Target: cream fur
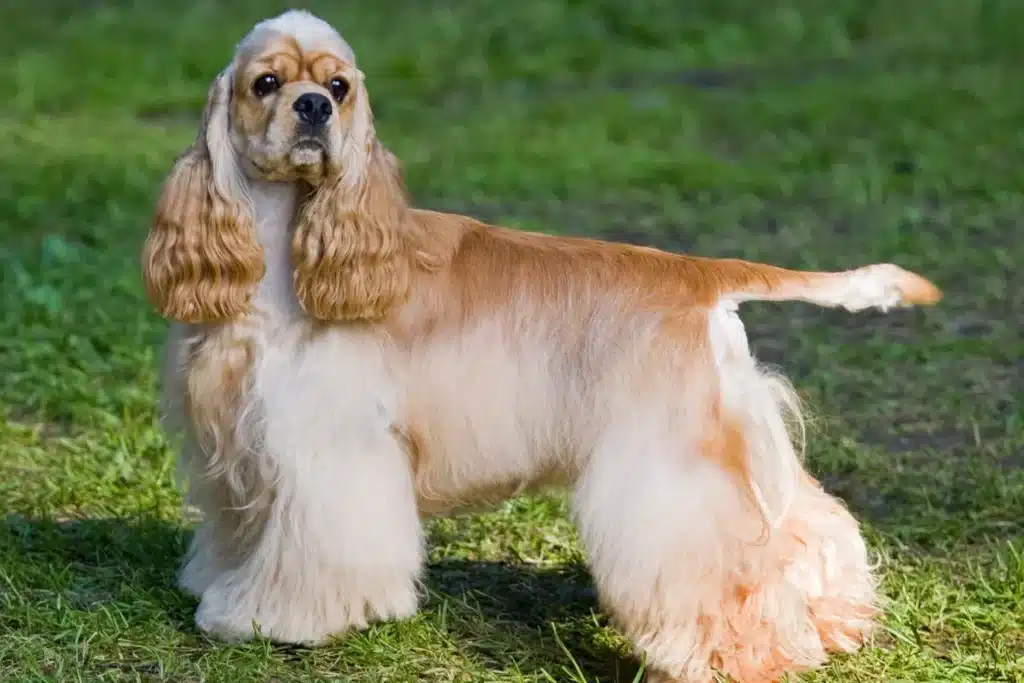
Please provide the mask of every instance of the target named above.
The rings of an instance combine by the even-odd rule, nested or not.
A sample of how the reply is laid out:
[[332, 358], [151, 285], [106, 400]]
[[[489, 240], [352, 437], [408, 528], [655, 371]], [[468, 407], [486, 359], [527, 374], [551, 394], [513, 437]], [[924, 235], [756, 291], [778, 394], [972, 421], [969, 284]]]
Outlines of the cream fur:
[[[318, 643], [374, 621], [413, 615], [425, 549], [421, 518], [487, 504], [549, 483], [567, 486], [603, 604], [661, 680], [703, 683], [718, 669], [742, 681], [764, 681], [821, 664], [829, 651], [853, 651], [869, 633], [875, 612], [875, 583], [857, 524], [840, 503], [822, 491], [801, 467], [802, 429], [799, 401], [785, 380], [760, 368], [750, 353], [735, 302], [753, 299], [802, 299], [852, 308], [933, 302], [938, 292], [921, 278], [890, 265], [845, 273], [800, 273], [744, 262], [703, 260], [642, 249], [507, 231], [458, 217], [395, 206], [385, 222], [359, 223], [360, 203], [398, 202], [397, 195], [365, 187], [373, 162], [379, 174], [389, 159], [374, 138], [371, 115], [351, 49], [326, 23], [296, 11], [259, 24], [239, 45], [239, 54], [211, 92], [208, 146], [210, 178], [239, 216], [248, 216], [266, 268], [244, 316], [172, 322], [163, 372], [163, 403], [167, 430], [182, 435], [182, 480], [204, 517], [195, 535], [179, 583], [200, 600], [195, 623], [211, 635], [232, 640], [249, 639], [255, 627], [276, 641]], [[336, 192], [354, 208], [342, 215], [404, 277], [389, 307], [368, 305], [345, 320], [313, 320], [296, 295], [294, 238], [311, 182], [315, 193]], [[289, 101], [252, 102], [244, 92], [262, 46], [293, 37], [302, 51], [332, 51], [345, 75], [360, 79], [330, 125], [322, 170], [291, 170]], [[354, 250], [342, 229], [303, 244], [302, 259]], [[281, 97], [325, 90], [301, 74], [283, 87]], [[315, 290], [326, 316], [351, 290]], [[367, 269], [384, 262], [362, 255], [363, 260], [338, 259], [336, 268]], [[353, 277], [342, 282], [372, 303], [370, 286]], [[202, 300], [166, 308], [199, 316]], [[246, 154], [258, 148], [261, 173]], [[241, 288], [245, 279], [213, 285]], [[340, 173], [340, 183], [319, 179]], [[230, 301], [246, 301], [240, 288]]]

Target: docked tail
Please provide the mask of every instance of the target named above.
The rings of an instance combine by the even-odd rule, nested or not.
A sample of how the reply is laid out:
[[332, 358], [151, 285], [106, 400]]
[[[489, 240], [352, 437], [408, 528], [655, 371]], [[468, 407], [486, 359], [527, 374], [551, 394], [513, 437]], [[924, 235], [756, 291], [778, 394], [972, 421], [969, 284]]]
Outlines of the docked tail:
[[940, 290], [925, 278], [892, 264], [874, 264], [847, 271], [829, 272], [795, 271], [768, 265], [738, 260], [708, 260], [703, 261], [715, 283], [718, 299], [740, 303], [747, 301], [802, 301], [826, 307], [841, 307], [853, 312], [875, 307], [886, 312], [889, 308], [936, 304], [942, 297]]

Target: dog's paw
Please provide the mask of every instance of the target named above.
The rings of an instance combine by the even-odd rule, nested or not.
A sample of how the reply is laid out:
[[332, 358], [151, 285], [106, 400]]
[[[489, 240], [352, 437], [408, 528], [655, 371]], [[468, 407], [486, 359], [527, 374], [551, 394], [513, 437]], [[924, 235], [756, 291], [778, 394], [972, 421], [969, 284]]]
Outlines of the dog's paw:
[[213, 600], [204, 597], [195, 615], [195, 624], [200, 631], [212, 639], [228, 643], [238, 643], [247, 642], [257, 637], [265, 638], [276, 643], [315, 647], [325, 644], [334, 636], [342, 635], [344, 629], [339, 629], [335, 632], [325, 628], [312, 617], [313, 611], [302, 614], [296, 613], [266, 616], [253, 616], [240, 609], [224, 608]]
[[262, 628], [253, 618], [247, 619], [240, 614], [224, 609], [222, 605], [217, 605], [215, 600], [204, 597], [195, 613], [195, 624], [198, 630], [212, 639], [230, 643], [237, 643], [246, 642], [262, 634]]
[[413, 575], [403, 573], [393, 574], [383, 573], [357, 581], [336, 577], [325, 581], [319, 590], [312, 584], [303, 585], [304, 590], [283, 590], [282, 586], [276, 586], [276, 592], [266, 585], [251, 587], [245, 591], [231, 592], [229, 583], [217, 582], [204, 593], [195, 615], [195, 622], [198, 629], [212, 638], [228, 642], [245, 642], [259, 635], [274, 642], [316, 647], [352, 631], [364, 630], [372, 623], [409, 618], [417, 612], [419, 600]]

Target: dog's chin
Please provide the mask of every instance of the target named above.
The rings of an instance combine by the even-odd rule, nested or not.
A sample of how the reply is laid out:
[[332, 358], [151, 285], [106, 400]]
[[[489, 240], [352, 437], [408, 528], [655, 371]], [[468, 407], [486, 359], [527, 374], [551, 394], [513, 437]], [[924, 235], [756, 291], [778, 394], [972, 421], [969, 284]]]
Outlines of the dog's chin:
[[274, 154], [252, 155], [248, 158], [253, 176], [272, 182], [303, 182], [317, 186], [333, 173], [335, 169], [334, 161], [325, 144], [316, 139], [302, 139]]
[[323, 165], [326, 160], [326, 150], [323, 144], [314, 140], [303, 140], [296, 143], [291, 149], [289, 155], [289, 161], [293, 167], [298, 168]]
[[313, 180], [321, 178], [326, 172], [328, 164], [328, 156], [327, 151], [323, 144], [314, 140], [304, 140], [295, 144], [291, 149], [288, 156], [289, 164], [297, 176], [306, 180]]

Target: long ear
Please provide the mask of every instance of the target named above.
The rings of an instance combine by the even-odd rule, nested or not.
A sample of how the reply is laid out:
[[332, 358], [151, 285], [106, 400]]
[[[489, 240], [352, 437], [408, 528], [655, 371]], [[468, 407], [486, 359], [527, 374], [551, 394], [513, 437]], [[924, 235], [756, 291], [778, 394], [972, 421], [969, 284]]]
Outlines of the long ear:
[[319, 186], [303, 207], [294, 234], [292, 248], [294, 286], [298, 300], [307, 314], [322, 320], [380, 319], [390, 307], [404, 298], [409, 288], [413, 255], [409, 243], [409, 211], [397, 158], [376, 139], [368, 97], [359, 72], [357, 83], [342, 115], [348, 119], [342, 153], [342, 172]]
[[157, 205], [154, 222], [142, 252], [142, 271], [148, 297], [164, 317], [190, 323], [213, 322], [236, 317], [247, 312], [256, 287], [264, 272], [263, 252], [254, 235], [252, 214], [243, 179], [228, 133], [229, 107], [232, 76], [229, 67], [211, 85], [198, 136], [191, 148], [178, 158], [167, 179]]

